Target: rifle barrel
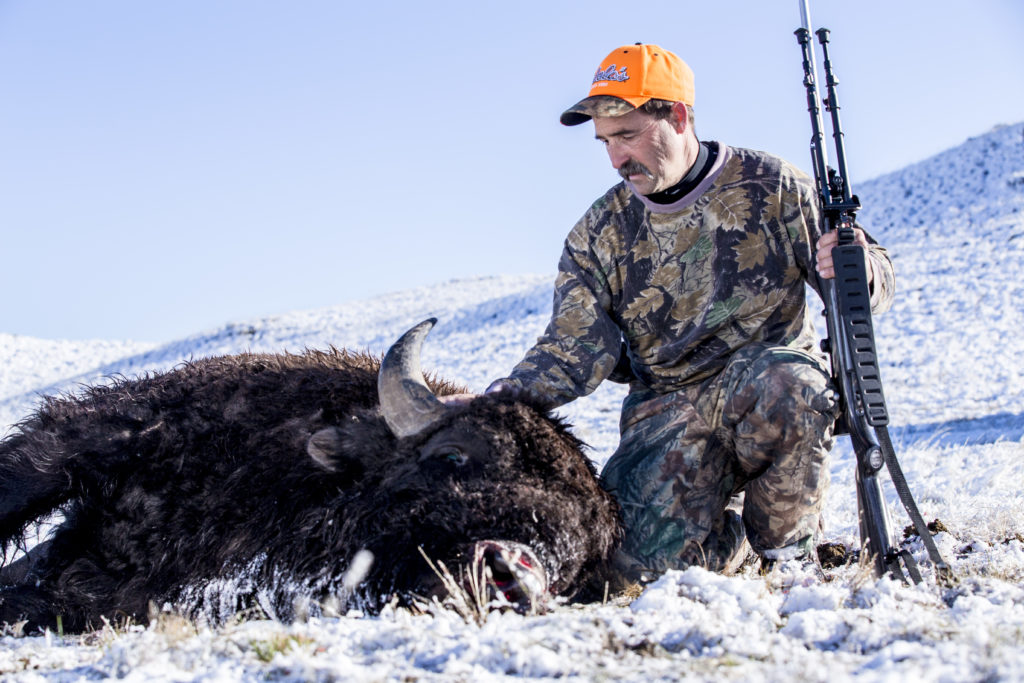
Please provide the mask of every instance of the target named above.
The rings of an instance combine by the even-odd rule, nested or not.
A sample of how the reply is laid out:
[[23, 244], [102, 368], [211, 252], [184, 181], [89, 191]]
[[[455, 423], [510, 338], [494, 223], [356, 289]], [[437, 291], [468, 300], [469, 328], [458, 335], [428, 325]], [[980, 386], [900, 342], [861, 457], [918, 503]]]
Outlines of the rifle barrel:
[[809, 0], [799, 0], [800, 11], [801, 13], [802, 27], [810, 31], [811, 26]]

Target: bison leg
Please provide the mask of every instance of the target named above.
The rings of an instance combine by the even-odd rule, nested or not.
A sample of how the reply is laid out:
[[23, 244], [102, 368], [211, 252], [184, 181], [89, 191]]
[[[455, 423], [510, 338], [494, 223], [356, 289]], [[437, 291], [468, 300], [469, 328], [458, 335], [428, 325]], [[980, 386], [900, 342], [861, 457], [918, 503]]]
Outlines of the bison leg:
[[[55, 610], [55, 596], [44, 587], [31, 585], [0, 586], [0, 624], [14, 625], [22, 622], [23, 632], [28, 633], [43, 629], [58, 630], [57, 617]], [[66, 619], [62, 619], [61, 628], [69, 628], [70, 625]]]
[[[0, 570], [0, 624], [12, 625], [21, 623], [23, 632], [27, 633], [46, 628], [56, 631], [58, 626], [56, 616], [67, 611], [58, 607], [59, 601], [44, 579], [44, 575], [50, 574], [46, 568], [49, 552], [53, 544], [52, 540], [47, 540], [30, 549], [26, 554]], [[62, 619], [60, 626], [72, 630], [74, 619], [68, 620]]]
[[31, 549], [28, 554], [0, 570], [0, 623], [25, 622], [24, 629], [26, 633], [42, 628], [57, 629], [57, 617], [64, 631], [77, 632], [100, 625], [104, 617], [114, 621], [127, 616], [144, 621], [148, 613], [148, 599], [153, 593], [145, 587], [143, 578], [129, 568], [118, 571], [108, 563], [102, 552], [96, 552], [103, 542], [94, 535], [62, 527], [48, 540]]
[[50, 513], [66, 501], [69, 491], [69, 478], [61, 464], [62, 458], [52, 453], [40, 452], [26, 435], [19, 434], [0, 442], [0, 543], [5, 545], [18, 536], [29, 523]]
[[[60, 401], [53, 401], [52, 405], [41, 410], [17, 432], [0, 442], [0, 544], [6, 544], [19, 535], [28, 524], [51, 513], [72, 497], [109, 489], [112, 479], [127, 461], [151, 448], [146, 435], [156, 429], [145, 429], [149, 415], [141, 411], [136, 415], [105, 414], [103, 406], [79, 409], [82, 413], [56, 419], [50, 412], [67, 413], [73, 410]], [[128, 407], [135, 407], [127, 400]]]
[[48, 540], [38, 544], [17, 560], [5, 566], [0, 569], [0, 586], [5, 585], [23, 584], [35, 582], [39, 578], [38, 571], [41, 559], [45, 557], [46, 553], [52, 542]]
[[0, 587], [0, 624], [12, 625], [21, 624], [22, 633], [28, 634], [46, 629], [71, 633], [81, 632], [93, 626], [101, 624], [101, 616], [91, 615], [87, 610], [70, 606], [62, 600], [61, 595], [50, 588], [44, 583], [36, 585], [26, 584]]

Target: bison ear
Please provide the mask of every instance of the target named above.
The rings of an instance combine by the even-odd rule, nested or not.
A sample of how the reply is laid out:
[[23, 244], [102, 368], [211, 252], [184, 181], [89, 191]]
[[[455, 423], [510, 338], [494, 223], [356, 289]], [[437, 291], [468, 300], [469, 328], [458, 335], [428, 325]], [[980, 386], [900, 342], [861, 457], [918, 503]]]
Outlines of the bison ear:
[[330, 471], [336, 471], [336, 462], [341, 455], [342, 447], [342, 431], [336, 427], [328, 427], [318, 431], [311, 436], [307, 443], [307, 453], [318, 465]]
[[394, 452], [395, 438], [381, 418], [368, 410], [350, 416], [343, 425], [325, 427], [313, 433], [307, 441], [306, 448], [307, 453], [317, 466], [331, 474], [337, 482], [346, 485], [352, 484], [361, 479], [367, 471], [372, 469], [389, 454]]

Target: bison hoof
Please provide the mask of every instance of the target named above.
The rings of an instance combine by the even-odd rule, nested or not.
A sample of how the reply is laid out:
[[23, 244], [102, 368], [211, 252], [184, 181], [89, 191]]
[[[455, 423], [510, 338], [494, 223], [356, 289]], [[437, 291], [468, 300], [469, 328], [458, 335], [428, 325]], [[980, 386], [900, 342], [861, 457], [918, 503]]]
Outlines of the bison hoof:
[[498, 607], [510, 606], [519, 613], [535, 613], [545, 610], [548, 598], [548, 582], [544, 568], [532, 550], [520, 543], [488, 540], [477, 542], [474, 548], [473, 575], [484, 578], [488, 591], [488, 598], [496, 602]]

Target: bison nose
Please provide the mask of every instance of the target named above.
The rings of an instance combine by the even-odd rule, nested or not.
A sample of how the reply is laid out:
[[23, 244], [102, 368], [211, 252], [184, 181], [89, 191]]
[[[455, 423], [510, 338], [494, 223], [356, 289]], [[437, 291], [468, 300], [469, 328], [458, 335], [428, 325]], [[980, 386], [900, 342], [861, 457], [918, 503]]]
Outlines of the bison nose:
[[549, 596], [546, 572], [534, 552], [523, 544], [507, 541], [484, 540], [474, 544], [472, 575], [476, 577], [483, 577], [488, 587], [489, 597], [499, 603], [506, 602], [516, 611], [523, 614], [541, 612], [545, 610]]

